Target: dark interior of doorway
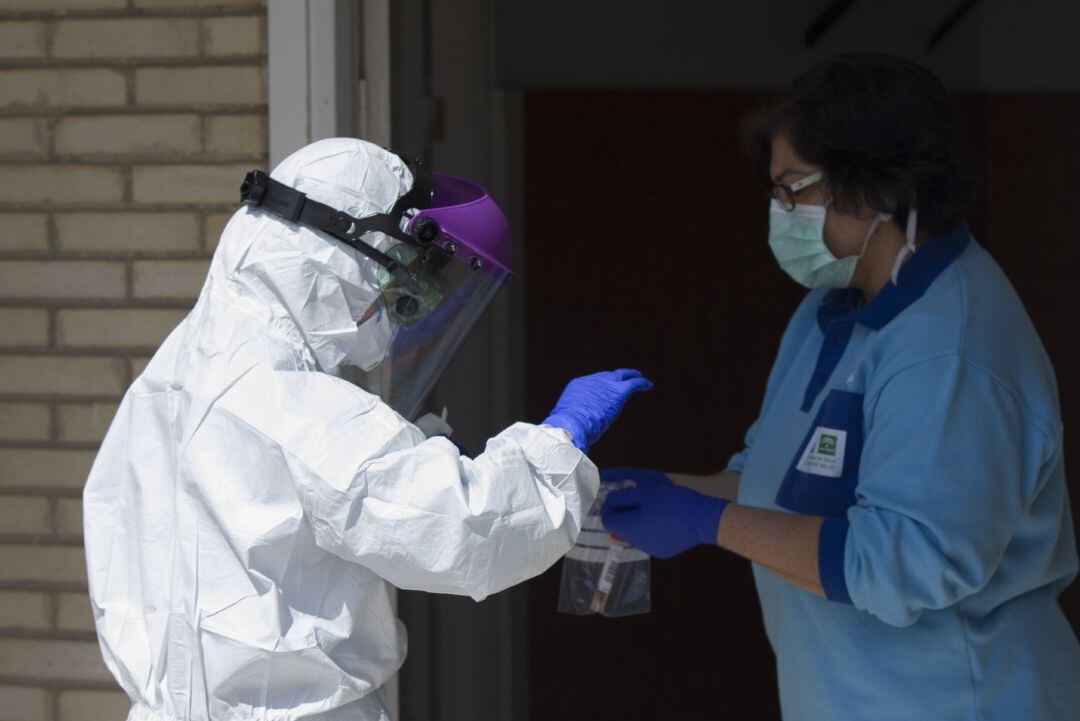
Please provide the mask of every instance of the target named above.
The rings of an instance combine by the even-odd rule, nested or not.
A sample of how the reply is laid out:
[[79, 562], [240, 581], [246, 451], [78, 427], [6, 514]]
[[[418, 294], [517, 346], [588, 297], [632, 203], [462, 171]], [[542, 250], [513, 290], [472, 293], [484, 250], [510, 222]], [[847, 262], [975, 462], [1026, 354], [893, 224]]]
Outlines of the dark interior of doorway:
[[[765, 96], [738, 91], [530, 91], [525, 98], [525, 198], [529, 416], [542, 417], [569, 377], [620, 365], [640, 368], [657, 383], [654, 392], [634, 399], [611, 433], [593, 449], [599, 466], [634, 465], [704, 473], [721, 468], [754, 418], [780, 334], [802, 293], [776, 267], [766, 244], [766, 200], [738, 152], [737, 127], [740, 117]], [[531, 719], [772, 719], [779, 718], [773, 656], [765, 637], [748, 564], [717, 549], [697, 549], [677, 559], [653, 563], [653, 612], [647, 616], [612, 620], [555, 613], [561, 563], [528, 585], [529, 705]], [[1080, 425], [1080, 299], [1075, 278], [1080, 262], [1066, 156], [1079, 157], [1080, 95], [995, 95], [960, 97], [984, 178], [980, 202], [970, 220], [974, 233], [1003, 266], [1022, 296], [1057, 369], [1066, 428]], [[1080, 626], [1080, 589], [1075, 584], [1061, 599], [1075, 627]], [[1080, 438], [1067, 436], [1066, 458], [1080, 458]], [[1074, 508], [1080, 491], [1073, 483]]]

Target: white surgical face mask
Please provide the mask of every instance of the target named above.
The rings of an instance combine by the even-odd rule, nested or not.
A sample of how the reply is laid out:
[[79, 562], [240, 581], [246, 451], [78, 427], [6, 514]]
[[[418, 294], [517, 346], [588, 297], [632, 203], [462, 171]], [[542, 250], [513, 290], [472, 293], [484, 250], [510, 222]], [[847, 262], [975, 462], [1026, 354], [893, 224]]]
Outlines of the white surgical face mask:
[[797, 204], [793, 210], [787, 211], [780, 202], [774, 199], [770, 206], [769, 244], [781, 268], [797, 282], [809, 288], [844, 288], [849, 287], [857, 265], [864, 253], [871, 237], [881, 223], [890, 220], [891, 216], [880, 213], [873, 220], [858, 254], [838, 259], [825, 244], [823, 233], [827, 210], [826, 206]]
[[389, 318], [389, 314], [384, 311], [380, 300], [375, 300], [378, 305], [376, 312], [359, 326], [358, 338], [355, 344], [346, 356], [342, 363], [357, 367], [366, 372], [371, 371], [383, 361], [388, 353], [395, 329]]

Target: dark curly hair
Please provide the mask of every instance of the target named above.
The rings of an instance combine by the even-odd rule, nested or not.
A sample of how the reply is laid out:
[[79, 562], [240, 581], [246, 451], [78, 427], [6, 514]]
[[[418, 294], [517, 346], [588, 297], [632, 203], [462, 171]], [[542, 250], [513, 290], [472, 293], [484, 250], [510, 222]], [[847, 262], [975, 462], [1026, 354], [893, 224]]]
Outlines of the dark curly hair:
[[832, 204], [841, 212], [851, 212], [861, 203], [879, 212], [892, 212], [900, 225], [906, 221], [907, 207], [917, 207], [919, 227], [936, 234], [963, 223], [975, 200], [977, 181], [973, 158], [962, 123], [938, 77], [912, 61], [880, 54], [863, 53], [838, 56], [817, 66], [796, 80], [787, 92], [743, 119], [742, 141], [755, 173], [768, 188], [774, 184], [769, 175], [772, 139], [778, 134], [788, 134], [799, 157], [824, 169], [827, 194]]

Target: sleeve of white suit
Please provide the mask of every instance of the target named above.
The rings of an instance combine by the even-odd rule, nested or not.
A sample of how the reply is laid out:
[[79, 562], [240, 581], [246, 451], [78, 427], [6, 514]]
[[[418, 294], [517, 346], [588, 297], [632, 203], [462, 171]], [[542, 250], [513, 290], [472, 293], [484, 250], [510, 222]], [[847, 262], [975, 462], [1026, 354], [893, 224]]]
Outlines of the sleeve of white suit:
[[595, 497], [598, 481], [597, 469], [560, 431], [518, 423], [489, 441], [484, 452], [473, 460], [462, 456], [446, 438], [432, 438], [410, 448], [391, 452], [364, 463], [351, 486], [338, 492], [324, 492], [312, 506], [318, 544], [340, 556], [364, 565], [399, 588], [468, 595], [478, 600], [543, 572], [571, 548], [580, 529], [583, 514]]
[[282, 371], [257, 367], [250, 370], [217, 401], [217, 405], [277, 444], [281, 451], [282, 468], [299, 497], [316, 543], [325, 550], [364, 566], [400, 588], [466, 595], [479, 599], [543, 572], [572, 547], [585, 513], [594, 500], [599, 483], [597, 469], [562, 430], [518, 423], [489, 441], [483, 453], [474, 459], [462, 457], [447, 438], [428, 438], [377, 398], [338, 378], [317, 372]]

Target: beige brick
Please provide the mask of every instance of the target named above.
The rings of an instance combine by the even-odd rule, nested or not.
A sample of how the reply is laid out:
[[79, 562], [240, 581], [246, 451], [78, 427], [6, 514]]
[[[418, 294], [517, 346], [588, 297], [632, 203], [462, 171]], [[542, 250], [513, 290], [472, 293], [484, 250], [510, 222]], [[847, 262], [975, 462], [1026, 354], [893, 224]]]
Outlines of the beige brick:
[[23, 10], [36, 11], [69, 10], [118, 9], [126, 8], [128, 0], [4, 0], [3, 4], [4, 10]]
[[138, 298], [176, 298], [193, 299], [198, 296], [206, 277], [209, 265], [209, 261], [137, 261], [134, 268], [134, 295]]
[[0, 217], [0, 251], [15, 250], [43, 250], [48, 247], [46, 215], [15, 213], [2, 213]]
[[59, 721], [124, 721], [127, 717], [131, 707], [131, 701], [127, 695], [121, 691], [106, 691], [78, 690], [61, 692]]
[[206, 216], [204, 230], [205, 240], [208, 252], [213, 252], [216, 248], [226, 225], [232, 217], [234, 213], [213, 213]]
[[194, 251], [199, 250], [198, 218], [194, 214], [157, 212], [141, 213], [112, 212], [108, 213], [77, 213], [57, 214], [56, 221], [59, 247], [63, 250], [92, 251]]
[[0, 721], [52, 721], [52, 710], [53, 704], [50, 694], [46, 689], [14, 686], [0, 686]]
[[97, 202], [120, 201], [123, 197], [122, 171], [114, 168], [67, 165], [0, 165], [0, 202], [17, 203], [44, 202]]
[[39, 346], [49, 345], [49, 324], [48, 311], [42, 309], [22, 308], [0, 308], [0, 347]]
[[58, 311], [58, 342], [61, 346], [80, 347], [102, 347], [109, 346], [132, 347], [157, 347], [187, 314], [186, 310], [160, 309], [71, 309]]
[[198, 54], [199, 39], [197, 20], [186, 18], [135, 19], [111, 18], [99, 20], [62, 20], [57, 23], [53, 45], [53, 55], [58, 58], [132, 58], [193, 56]]
[[218, 154], [244, 154], [262, 157], [266, 155], [268, 141], [266, 115], [226, 115], [206, 118], [206, 151]]
[[266, 0], [135, 0], [134, 6], [137, 8], [156, 9], [175, 8], [186, 9], [194, 7], [235, 7], [239, 8], [256, 6], [260, 4], [264, 4]]
[[56, 128], [55, 151], [63, 155], [117, 154], [122, 155], [141, 153], [146, 154], [174, 155], [199, 152], [201, 148], [200, 121], [196, 115], [149, 115], [139, 116], [112, 116], [70, 117], [59, 120]]
[[203, 203], [230, 204], [239, 203], [239, 187], [250, 168], [248, 165], [172, 165], [168, 166], [135, 166], [133, 173], [133, 185], [134, 201], [144, 203]]
[[117, 411], [117, 404], [111, 403], [87, 403], [85, 404], [63, 404], [58, 406], [58, 433], [60, 441], [85, 442], [98, 442], [102, 440]]
[[135, 99], [138, 104], [151, 106], [172, 105], [195, 106], [220, 105], [245, 105], [265, 103], [265, 76], [262, 66], [227, 66], [223, 67], [154, 68], [140, 68], [136, 70], [135, 83]]
[[258, 55], [265, 51], [265, 26], [262, 16], [241, 16], [204, 20], [204, 30], [205, 52], [210, 55], [219, 56]]
[[30, 496], [2, 496], [0, 500], [0, 532], [5, 533], [46, 534], [51, 533], [51, 524], [49, 502], [47, 498]]
[[47, 55], [45, 24], [40, 22], [1, 22], [0, 27], [0, 58], [6, 59], [21, 58], [41, 58]]
[[[0, 627], [7, 628], [34, 629], [46, 629], [51, 626], [50, 615], [50, 602], [47, 594], [39, 592], [13, 591], [0, 591]], [[3, 705], [3, 687], [0, 687], [0, 705]], [[0, 719], [5, 718], [0, 710]]]
[[56, 525], [57, 533], [66, 536], [83, 536], [83, 526], [82, 503], [81, 499], [62, 498], [57, 500], [56, 511]]
[[127, 95], [127, 85], [125, 73], [119, 70], [92, 68], [71, 68], [67, 69], [21, 69], [0, 71], [0, 107], [51, 107], [80, 106], [97, 107], [126, 105]]
[[47, 681], [112, 681], [112, 677], [104, 665], [97, 641], [72, 641], [17, 639], [2, 639], [0, 643], [0, 676], [16, 677]]
[[21, 156], [38, 157], [43, 156], [48, 153], [47, 138], [47, 121], [33, 118], [18, 118], [14, 119], [0, 120], [0, 153], [12, 156]]
[[33, 487], [82, 488], [91, 468], [96, 452], [77, 450], [0, 448], [0, 487]]
[[[1, 544], [0, 549], [0, 580], [5, 581], [29, 582], [86, 583], [86, 573], [84, 552], [81, 546]], [[0, 670], [0, 676], [12, 674]], [[0, 651], [0, 660], [5, 657], [4, 651]]]
[[0, 260], [0, 287], [5, 297], [12, 298], [48, 297], [53, 298], [120, 298], [126, 295], [126, 273], [124, 263], [117, 261], [57, 261], [35, 260]]
[[[57, 595], [58, 611], [58, 627], [63, 630], [80, 631], [93, 631], [95, 627], [90, 601], [86, 593], [61, 593]], [[117, 721], [124, 721], [122, 717]]]
[[50, 411], [48, 406], [41, 404], [14, 402], [10, 403], [2, 402], [0, 406], [0, 440], [11, 441], [40, 440], [48, 440], [50, 436]]
[[144, 357], [140, 358], [134, 358], [131, 360], [132, 370], [132, 375], [133, 379], [139, 377], [145, 370], [151, 359], [150, 357]]
[[[123, 358], [104, 357], [49, 356], [0, 356], [0, 393], [80, 395], [121, 395], [126, 385], [127, 373]], [[0, 467], [0, 478], [4, 471]]]
[[118, 691], [71, 690], [61, 692], [59, 699], [59, 721], [125, 721], [131, 706], [131, 701], [125, 693]]

